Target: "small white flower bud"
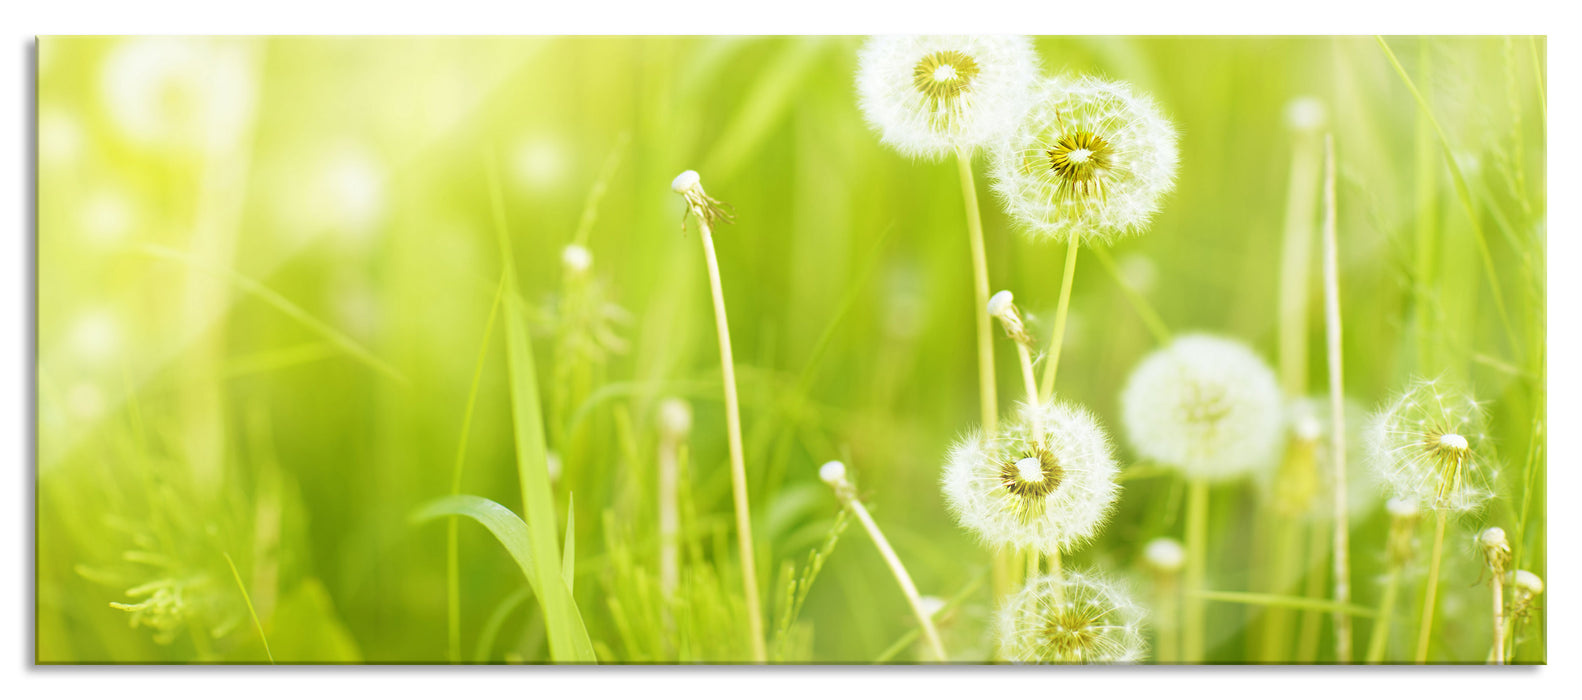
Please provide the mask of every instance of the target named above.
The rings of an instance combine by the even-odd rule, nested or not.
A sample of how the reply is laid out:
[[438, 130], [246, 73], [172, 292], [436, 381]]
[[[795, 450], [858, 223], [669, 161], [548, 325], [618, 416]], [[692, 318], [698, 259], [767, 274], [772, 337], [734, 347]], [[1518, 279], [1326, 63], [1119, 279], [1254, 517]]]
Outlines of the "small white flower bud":
[[1144, 559], [1152, 567], [1161, 573], [1172, 573], [1180, 570], [1184, 564], [1185, 558], [1185, 550], [1179, 542], [1171, 538], [1161, 537], [1150, 541], [1144, 548]]
[[987, 308], [990, 315], [996, 317], [1000, 317], [1007, 313], [1011, 310], [1013, 302], [1013, 294], [1008, 290], [1001, 290], [993, 295], [989, 301]]
[[580, 275], [586, 273], [591, 267], [593, 260], [591, 251], [581, 245], [571, 244], [563, 248], [561, 259], [566, 271], [574, 275]]
[[1418, 506], [1414, 499], [1396, 497], [1388, 500], [1386, 504], [1386, 509], [1389, 514], [1396, 518], [1410, 518], [1418, 515]]
[[669, 440], [678, 442], [685, 439], [691, 428], [692, 422], [692, 413], [687, 403], [682, 399], [671, 397], [661, 401], [658, 410], [659, 426], [662, 436]]
[[841, 461], [830, 461], [821, 466], [819, 472], [821, 479], [831, 485], [838, 485], [844, 482], [846, 478], [846, 467]]
[[672, 183], [672, 187], [673, 191], [679, 194], [684, 194], [700, 183], [700, 176], [695, 170], [686, 170], [675, 177]]

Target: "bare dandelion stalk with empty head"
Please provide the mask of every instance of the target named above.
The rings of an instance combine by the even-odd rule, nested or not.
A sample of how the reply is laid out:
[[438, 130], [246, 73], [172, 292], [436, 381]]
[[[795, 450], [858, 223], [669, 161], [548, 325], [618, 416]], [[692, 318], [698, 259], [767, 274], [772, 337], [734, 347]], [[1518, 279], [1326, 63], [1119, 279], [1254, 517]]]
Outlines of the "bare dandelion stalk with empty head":
[[745, 598], [754, 661], [762, 663], [767, 660], [764, 625], [758, 590], [739, 407], [729, 329], [717, 257], [712, 239], [712, 226], [717, 222], [731, 223], [734, 219], [723, 203], [707, 195], [702, 187], [699, 174], [689, 169], [677, 176], [672, 183], [672, 189], [683, 197], [689, 212], [696, 218], [710, 281], [721, 360], [734, 503]]
[[1502, 666], [1505, 662], [1505, 648], [1506, 620], [1503, 587], [1504, 579], [1511, 563], [1511, 549], [1504, 530], [1498, 527], [1491, 527], [1481, 532], [1478, 542], [1484, 554], [1485, 561], [1491, 572], [1493, 639], [1490, 663]]
[[924, 636], [938, 661], [944, 662], [949, 660], [938, 632], [932, 620], [932, 613], [925, 606], [914, 583], [897, 555], [857, 495], [855, 488], [848, 478], [845, 464], [832, 460], [821, 467], [819, 476], [831, 487], [843, 506], [851, 510], [868, 533], [896, 579], [917, 619]]

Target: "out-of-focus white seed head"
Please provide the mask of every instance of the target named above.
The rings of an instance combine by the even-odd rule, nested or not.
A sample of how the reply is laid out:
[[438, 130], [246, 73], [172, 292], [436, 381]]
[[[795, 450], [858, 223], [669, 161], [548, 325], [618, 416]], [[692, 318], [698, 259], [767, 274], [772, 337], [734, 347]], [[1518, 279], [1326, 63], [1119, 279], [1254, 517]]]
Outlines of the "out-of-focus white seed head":
[[1273, 372], [1256, 353], [1239, 341], [1199, 334], [1181, 336], [1168, 346], [1149, 355], [1134, 369], [1121, 394], [1123, 418], [1132, 447], [1142, 456], [1179, 469], [1190, 478], [1214, 480], [1232, 479], [1273, 465], [1283, 436], [1284, 404]]
[[549, 476], [552, 482], [557, 482], [561, 476], [563, 471], [563, 465], [562, 460], [558, 452], [554, 450], [548, 450], [546, 453], [546, 463]]
[[820, 478], [825, 482], [831, 485], [838, 485], [846, 481], [846, 467], [841, 461], [829, 461], [821, 466], [819, 472]]
[[1404, 519], [1409, 518], [1415, 518], [1419, 513], [1419, 508], [1415, 499], [1404, 497], [1392, 497], [1386, 503], [1386, 510], [1392, 517]]
[[1288, 127], [1296, 132], [1309, 133], [1320, 130], [1326, 125], [1327, 119], [1326, 109], [1322, 100], [1313, 96], [1301, 96], [1290, 101], [1285, 108], [1285, 120]]
[[1153, 259], [1140, 253], [1129, 253], [1116, 262], [1121, 277], [1137, 294], [1146, 295], [1154, 290], [1158, 277], [1158, 269]]
[[994, 189], [1014, 222], [1032, 239], [1063, 241], [1075, 236], [1083, 243], [1106, 243], [1123, 236], [1141, 233], [1161, 206], [1162, 197], [1174, 188], [1178, 156], [1175, 129], [1149, 97], [1135, 93], [1128, 84], [1088, 77], [1062, 77], [1041, 81], [1034, 92], [1033, 105], [1009, 136], [993, 148], [990, 170]]
[[1050, 402], [1034, 406], [1026, 405], [993, 436], [975, 433], [953, 446], [941, 481], [948, 506], [959, 522], [992, 546], [1053, 552], [1066, 550], [1093, 536], [1110, 514], [1118, 494], [1117, 467], [1108, 437], [1094, 416], [1082, 408], [1062, 403]]
[[692, 412], [688, 404], [680, 398], [670, 397], [661, 401], [658, 408], [658, 421], [661, 435], [668, 440], [678, 442], [685, 440], [692, 427]]
[[1471, 395], [1441, 380], [1416, 380], [1373, 417], [1366, 431], [1367, 456], [1371, 467], [1396, 495], [1414, 498], [1426, 509], [1435, 511], [1464, 512], [1475, 511], [1494, 497], [1493, 485], [1498, 483], [1498, 465], [1485, 435], [1485, 412]]
[[938, 614], [946, 605], [946, 601], [936, 596], [922, 596], [919, 600], [919, 606], [924, 616], [931, 618]]
[[570, 244], [564, 247], [561, 258], [563, 266], [569, 275], [580, 276], [590, 271], [593, 261], [592, 253], [586, 247], [575, 244]]
[[1185, 561], [1185, 549], [1177, 540], [1167, 537], [1161, 537], [1150, 541], [1145, 547], [1143, 553], [1144, 560], [1151, 568], [1160, 573], [1174, 573], [1180, 571]]
[[1536, 596], [1544, 593], [1544, 582], [1538, 575], [1526, 570], [1517, 570], [1507, 575], [1507, 582], [1520, 592], [1524, 593], [1529, 596]]
[[150, 147], [187, 151], [200, 150], [218, 151], [236, 145], [252, 119], [256, 95], [255, 62], [245, 40], [196, 37], [138, 37], [119, 41], [106, 56], [101, 85], [103, 102], [112, 125], [133, 142]]
[[673, 191], [679, 194], [685, 194], [700, 183], [701, 177], [695, 170], [686, 170], [675, 177], [672, 182], [672, 187]]
[[1146, 647], [1141, 628], [1143, 610], [1114, 584], [1092, 573], [1071, 571], [1064, 577], [1053, 575], [1034, 579], [1005, 603], [998, 616], [997, 627], [999, 645], [1004, 658], [1015, 663], [1113, 664], [1136, 663], [1144, 659]]
[[860, 107], [868, 124], [879, 133], [881, 142], [912, 158], [937, 159], [958, 149], [969, 150], [986, 146], [1008, 133], [1026, 108], [1040, 66], [1030, 38], [1018, 36], [876, 36], [870, 39], [859, 52], [856, 85]]

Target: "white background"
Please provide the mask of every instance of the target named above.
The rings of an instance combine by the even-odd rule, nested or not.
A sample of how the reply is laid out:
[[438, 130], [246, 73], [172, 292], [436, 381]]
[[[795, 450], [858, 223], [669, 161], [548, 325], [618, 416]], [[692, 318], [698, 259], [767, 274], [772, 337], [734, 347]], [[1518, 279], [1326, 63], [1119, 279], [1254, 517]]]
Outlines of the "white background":
[[182, 0], [10, 0], [0, 12], [8, 38], [0, 86], [4, 99], [0, 206], [10, 227], [0, 248], [0, 335], [0, 444], [5, 477], [0, 484], [0, 649], [0, 697], [176, 698], [201, 694], [227, 698], [322, 696], [577, 698], [620, 696], [663, 699], [732, 696], [759, 698], [863, 697], [884, 700], [921, 698], [1102, 699], [1148, 695], [1156, 698], [1397, 699], [1582, 697], [1576, 591], [1578, 506], [1564, 501], [1549, 504], [1550, 552], [1546, 599], [1550, 666], [1541, 668], [1035, 668], [752, 669], [577, 668], [105, 668], [33, 667], [33, 272], [33, 36], [44, 34], [711, 34], [982, 32], [1051, 34], [1548, 34], [1549, 124], [1550, 193], [1550, 290], [1550, 494], [1582, 496], [1581, 453], [1568, 439], [1578, 434], [1579, 311], [1577, 209], [1579, 151], [1576, 82], [1578, 26], [1561, 3], [1506, 0], [1415, 2], [1335, 0], [1319, 3], [1276, 2], [1091, 0], [858, 2], [854, 0], [575, 2], [445, 0], [441, 2], [281, 0], [241, 3]]

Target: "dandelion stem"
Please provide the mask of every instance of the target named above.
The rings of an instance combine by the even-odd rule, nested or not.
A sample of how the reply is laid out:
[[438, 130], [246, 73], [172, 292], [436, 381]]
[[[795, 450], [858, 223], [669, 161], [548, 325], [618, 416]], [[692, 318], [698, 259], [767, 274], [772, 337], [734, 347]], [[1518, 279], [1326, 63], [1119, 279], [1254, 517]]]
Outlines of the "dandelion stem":
[[976, 320], [979, 366], [980, 405], [984, 432], [994, 434], [997, 428], [997, 400], [990, 317], [988, 311], [989, 287], [986, 256], [981, 219], [971, 162], [971, 152], [958, 149], [956, 156], [965, 206], [974, 275], [974, 305], [976, 309]]
[[[933, 621], [922, 605], [921, 598], [911, 578], [897, 555], [861, 501], [854, 497], [843, 497], [849, 507], [867, 531], [901, 587], [902, 591], [918, 620], [926, 640], [939, 661], [948, 661], [948, 657]], [[837, 492], [843, 491], [837, 487]]]
[[1180, 649], [1179, 608], [1180, 596], [1179, 579], [1173, 571], [1158, 574], [1157, 592], [1158, 596], [1157, 608], [1158, 620], [1157, 629], [1158, 649], [1155, 660], [1161, 664], [1172, 664], [1180, 662]]
[[1334, 614], [1337, 663], [1350, 663], [1352, 659], [1352, 637], [1351, 620], [1345, 609], [1350, 603], [1347, 487], [1345, 430], [1341, 429], [1345, 424], [1343, 396], [1342, 333], [1338, 278], [1338, 254], [1333, 136], [1325, 135], [1324, 226], [1324, 275], [1331, 425], [1336, 427], [1329, 431], [1333, 445], [1331, 458], [1333, 502], [1333, 597], [1338, 606]]
[[1430, 565], [1425, 586], [1424, 601], [1415, 657], [1415, 663], [1422, 664], [1427, 662], [1429, 643], [1436, 610], [1436, 601], [1439, 584], [1439, 572], [1442, 559], [1446, 519], [1444, 512], [1440, 510], [1436, 515], [1434, 542], [1431, 552]]
[[1400, 564], [1392, 564], [1386, 580], [1383, 595], [1375, 619], [1366, 656], [1366, 664], [1377, 664], [1382, 662], [1391, 630], [1391, 619], [1397, 599], [1401, 574]]
[[1131, 286], [1120, 273], [1108, 251], [1100, 247], [1093, 247], [1089, 250], [1117, 283], [1118, 287], [1126, 297], [1159, 345], [1166, 345], [1170, 341], [1171, 333], [1159, 314], [1136, 289]]
[[1036, 406], [1040, 400], [1040, 393], [1036, 381], [1029, 348], [1024, 343], [1018, 342], [1016, 344], [1022, 371], [1025, 389], [1029, 405]]
[[767, 660], [762, 614], [759, 597], [751, 525], [738, 400], [731, 343], [719, 269], [708, 216], [695, 208], [710, 281], [721, 360], [734, 502], [745, 599], [752, 642], [753, 659], [760, 664]]
[[1493, 664], [1502, 666], [1505, 662], [1505, 624], [1502, 573], [1497, 567], [1493, 572], [1492, 585], [1493, 639]]
[[1040, 396], [1047, 398], [1052, 397], [1067, 324], [1070, 298], [1079, 249], [1079, 236], [1071, 235], [1068, 242], [1061, 290], [1056, 313], [1054, 329], [1050, 344], [1049, 357], [1043, 377]]
[[[485, 332], [478, 352], [461, 428], [451, 486], [451, 496], [459, 495], [461, 486], [469, 435], [482, 373], [493, 329], [505, 287], [506, 276], [502, 275], [486, 323]], [[447, 605], [449, 654], [452, 663], [460, 663], [460, 627], [458, 518], [453, 516], [448, 519], [447, 560]]]
[[1205, 590], [1206, 542], [1206, 525], [1209, 496], [1207, 482], [1201, 479], [1194, 479], [1189, 483], [1184, 542], [1188, 556], [1184, 567], [1186, 600], [1184, 602], [1182, 623], [1183, 639], [1182, 661], [1189, 664], [1202, 663], [1204, 656], [1205, 598], [1200, 594]]

